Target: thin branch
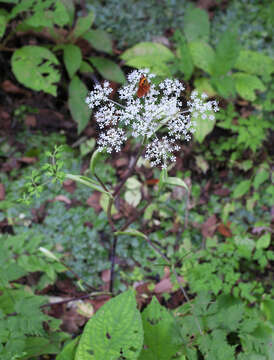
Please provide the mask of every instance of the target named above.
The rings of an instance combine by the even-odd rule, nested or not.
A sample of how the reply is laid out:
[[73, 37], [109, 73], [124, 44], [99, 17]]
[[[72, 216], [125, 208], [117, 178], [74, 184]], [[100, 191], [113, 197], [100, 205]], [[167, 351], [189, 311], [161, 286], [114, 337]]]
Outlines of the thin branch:
[[198, 320], [196, 316], [194, 315], [193, 306], [184, 288], [181, 284], [178, 274], [175, 269], [173, 265], [166, 256], [158, 247], [154, 245], [150, 239], [146, 236], [146, 239], [149, 244], [155, 251], [157, 253], [166, 261], [170, 268], [172, 272], [175, 277], [180, 289], [182, 292], [187, 302], [188, 302], [192, 309], [192, 311], [196, 324], [201, 335], [203, 334]]
[[67, 303], [84, 299], [92, 297], [107, 295], [111, 296], [111, 293], [107, 292], [94, 292], [96, 293], [91, 293], [83, 295], [78, 297], [70, 298], [55, 302], [49, 303], [44, 304], [39, 307], [41, 308], [50, 307], [55, 305], [59, 305]]

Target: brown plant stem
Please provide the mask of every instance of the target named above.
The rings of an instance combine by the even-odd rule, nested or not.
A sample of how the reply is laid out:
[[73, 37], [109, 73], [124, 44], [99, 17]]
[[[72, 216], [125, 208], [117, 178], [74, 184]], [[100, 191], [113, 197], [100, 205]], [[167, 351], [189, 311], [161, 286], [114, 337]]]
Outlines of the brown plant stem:
[[[109, 199], [108, 207], [107, 212], [108, 220], [111, 227], [112, 232], [114, 233], [117, 231], [112, 219], [111, 212], [112, 206], [116, 198], [120, 193], [123, 187], [127, 180], [132, 174], [139, 159], [142, 153], [143, 149], [143, 145], [140, 145], [137, 153], [134, 159], [134, 160], [119, 185], [116, 186], [113, 193], [113, 197]], [[115, 277], [115, 261], [117, 244], [118, 238], [114, 234], [110, 257], [111, 265], [110, 285], [109, 290], [112, 294], [113, 290]]]
[[[175, 277], [180, 289], [182, 292], [186, 300], [193, 310], [193, 305], [190, 300], [184, 288], [181, 284], [178, 274], [175, 269], [173, 265], [166, 256], [157, 246], [153, 244], [151, 240], [146, 236], [146, 239], [148, 243], [154, 250], [157, 253], [167, 262], [167, 264]], [[201, 335], [203, 334], [198, 320], [196, 316], [194, 315], [194, 311], [193, 314], [196, 324]]]

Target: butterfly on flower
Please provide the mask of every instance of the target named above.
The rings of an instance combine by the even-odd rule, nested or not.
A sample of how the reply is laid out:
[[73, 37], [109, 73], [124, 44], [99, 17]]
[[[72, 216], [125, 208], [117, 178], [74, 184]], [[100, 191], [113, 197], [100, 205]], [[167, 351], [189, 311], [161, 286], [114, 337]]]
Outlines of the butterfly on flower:
[[140, 98], [146, 96], [150, 89], [150, 83], [149, 83], [147, 78], [143, 75], [142, 75], [139, 81], [139, 83], [137, 93], [137, 97]]

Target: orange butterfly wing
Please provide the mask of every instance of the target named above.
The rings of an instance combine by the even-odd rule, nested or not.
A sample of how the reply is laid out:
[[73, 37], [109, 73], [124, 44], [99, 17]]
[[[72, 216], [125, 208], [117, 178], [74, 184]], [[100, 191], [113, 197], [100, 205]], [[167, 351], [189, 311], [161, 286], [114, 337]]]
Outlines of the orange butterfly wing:
[[143, 74], [140, 80], [137, 92], [137, 97], [140, 98], [144, 96], [148, 93], [150, 89], [150, 85], [147, 79]]

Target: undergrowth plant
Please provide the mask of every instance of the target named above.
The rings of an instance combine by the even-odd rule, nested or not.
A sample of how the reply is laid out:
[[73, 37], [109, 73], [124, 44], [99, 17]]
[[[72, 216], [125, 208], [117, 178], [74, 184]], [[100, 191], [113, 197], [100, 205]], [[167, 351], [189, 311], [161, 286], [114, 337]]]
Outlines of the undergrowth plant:
[[[112, 56], [112, 41], [107, 33], [99, 29], [91, 29], [96, 15], [91, 11], [85, 16], [77, 16], [74, 1], [60, 0], [23, 0], [5, 0], [0, 3], [5, 3], [0, 10], [0, 52], [11, 53], [11, 66], [13, 73], [18, 81], [25, 86], [36, 91], [42, 91], [56, 97], [58, 92], [64, 87], [68, 95], [68, 103], [71, 114], [78, 126], [78, 133], [82, 132], [88, 123], [90, 116], [90, 111], [83, 105], [88, 91], [83, 79], [84, 74], [93, 74], [95, 69], [106, 79], [120, 83], [125, 83], [125, 78], [123, 72], [117, 64], [107, 57], [97, 55], [101, 53]], [[28, 45], [30, 34], [43, 39], [40, 45]], [[16, 37], [19, 32], [26, 40], [27, 45], [22, 47], [17, 46]], [[68, 86], [63, 83], [61, 66], [63, 62], [69, 81]], [[83, 53], [83, 41], [89, 50]]]
[[[0, 329], [0, 359], [5, 360], [32, 359], [44, 354], [58, 354], [64, 341], [70, 337], [60, 330], [61, 321], [45, 314], [43, 311], [43, 306], [48, 303], [48, 297], [41, 295], [37, 295], [35, 292], [43, 289], [56, 281], [57, 275], [67, 270], [61, 263], [57, 261], [58, 255], [53, 259], [46, 257], [41, 253], [36, 253], [42, 241], [43, 236], [35, 234], [31, 231], [15, 235], [1, 235], [0, 248], [0, 318], [1, 322]], [[27, 286], [25, 279], [31, 275], [40, 273], [37, 283], [31, 288]]]
[[[108, 82], [97, 84], [86, 101], [90, 108], [98, 108], [95, 118], [101, 131], [98, 141], [98, 149], [92, 154], [89, 170], [90, 176], [66, 173], [62, 169], [62, 147], [56, 147], [53, 154], [48, 153], [52, 161], [41, 169], [49, 176], [62, 182], [65, 178], [75, 181], [101, 193], [102, 206], [107, 215], [110, 229], [109, 238], [111, 242], [110, 253], [110, 291], [114, 292], [115, 280], [117, 245], [120, 238], [125, 236], [138, 237], [151, 247], [160, 263], [170, 268], [173, 277], [184, 296], [186, 304], [174, 314], [161, 307], [156, 299], [140, 314], [136, 307], [135, 297], [132, 291], [127, 291], [111, 300], [100, 309], [88, 322], [81, 336], [68, 343], [57, 357], [57, 360], [116, 359], [182, 359], [189, 360], [201, 358], [220, 359], [247, 359], [258, 355], [267, 360], [271, 350], [271, 333], [273, 329], [273, 302], [269, 299], [262, 299], [263, 289], [251, 279], [242, 278], [235, 288], [235, 283], [240, 279], [236, 262], [250, 260], [251, 252], [240, 246], [228, 246], [224, 244], [220, 249], [220, 260], [212, 259], [212, 270], [196, 267], [187, 260], [186, 265], [190, 289], [199, 295], [194, 301], [190, 299], [181, 283], [181, 279], [175, 267], [175, 262], [167, 256], [157, 242], [147, 233], [145, 228], [136, 229], [135, 222], [155, 202], [159, 199], [163, 189], [177, 186], [189, 191], [182, 177], [168, 177], [168, 170], [176, 159], [174, 153], [179, 150], [179, 140], [188, 139], [199, 122], [195, 119], [214, 121], [214, 112], [218, 110], [216, 101], [207, 101], [207, 95], [199, 96], [195, 90], [190, 96], [186, 108], [182, 108], [180, 97], [183, 88], [181, 83], [176, 80], [165, 80], [158, 85], [153, 83], [154, 76], [147, 70], [136, 70], [128, 76], [128, 84], [119, 90], [120, 103], [108, 98], [111, 92]], [[100, 164], [103, 154], [119, 152], [130, 135], [137, 144], [129, 166], [123, 178], [113, 188], [100, 177]], [[158, 188], [151, 192], [149, 203], [145, 198], [139, 198], [140, 181], [133, 176], [136, 165], [146, 160], [153, 166], [161, 166], [162, 170], [159, 179]], [[26, 196], [41, 193], [42, 187], [40, 173], [33, 173]], [[134, 212], [121, 220], [117, 221], [114, 216], [121, 209], [118, 204], [124, 199], [134, 208]], [[272, 254], [258, 254], [258, 268], [263, 271], [266, 260], [272, 260]], [[258, 295], [260, 299], [261, 311], [257, 306], [251, 311], [245, 304], [256, 300]], [[227, 261], [227, 267], [222, 268], [221, 257], [229, 253], [234, 261]], [[249, 282], [255, 289], [245, 286], [245, 281]], [[198, 261], [198, 257], [193, 258], [194, 265]], [[204, 282], [200, 282], [200, 277], [204, 277]], [[229, 320], [225, 319], [229, 312]], [[222, 283], [224, 277], [227, 282]]]
[[[221, 360], [271, 359], [273, 335], [273, 301], [265, 301], [261, 310], [249, 309], [242, 303], [229, 296], [220, 296], [214, 302], [207, 293], [200, 293], [191, 304], [186, 304], [172, 312], [159, 304], [158, 300], [154, 297], [142, 313], [137, 310], [135, 296], [131, 289], [112, 299], [99, 310], [87, 323], [81, 336], [68, 343], [55, 360], [127, 359], [138, 359], [147, 360], [151, 359], [166, 360], [176, 359], [185, 360], [196, 360], [200, 359]], [[194, 327], [196, 317], [201, 325], [202, 333], [195, 326]]]

